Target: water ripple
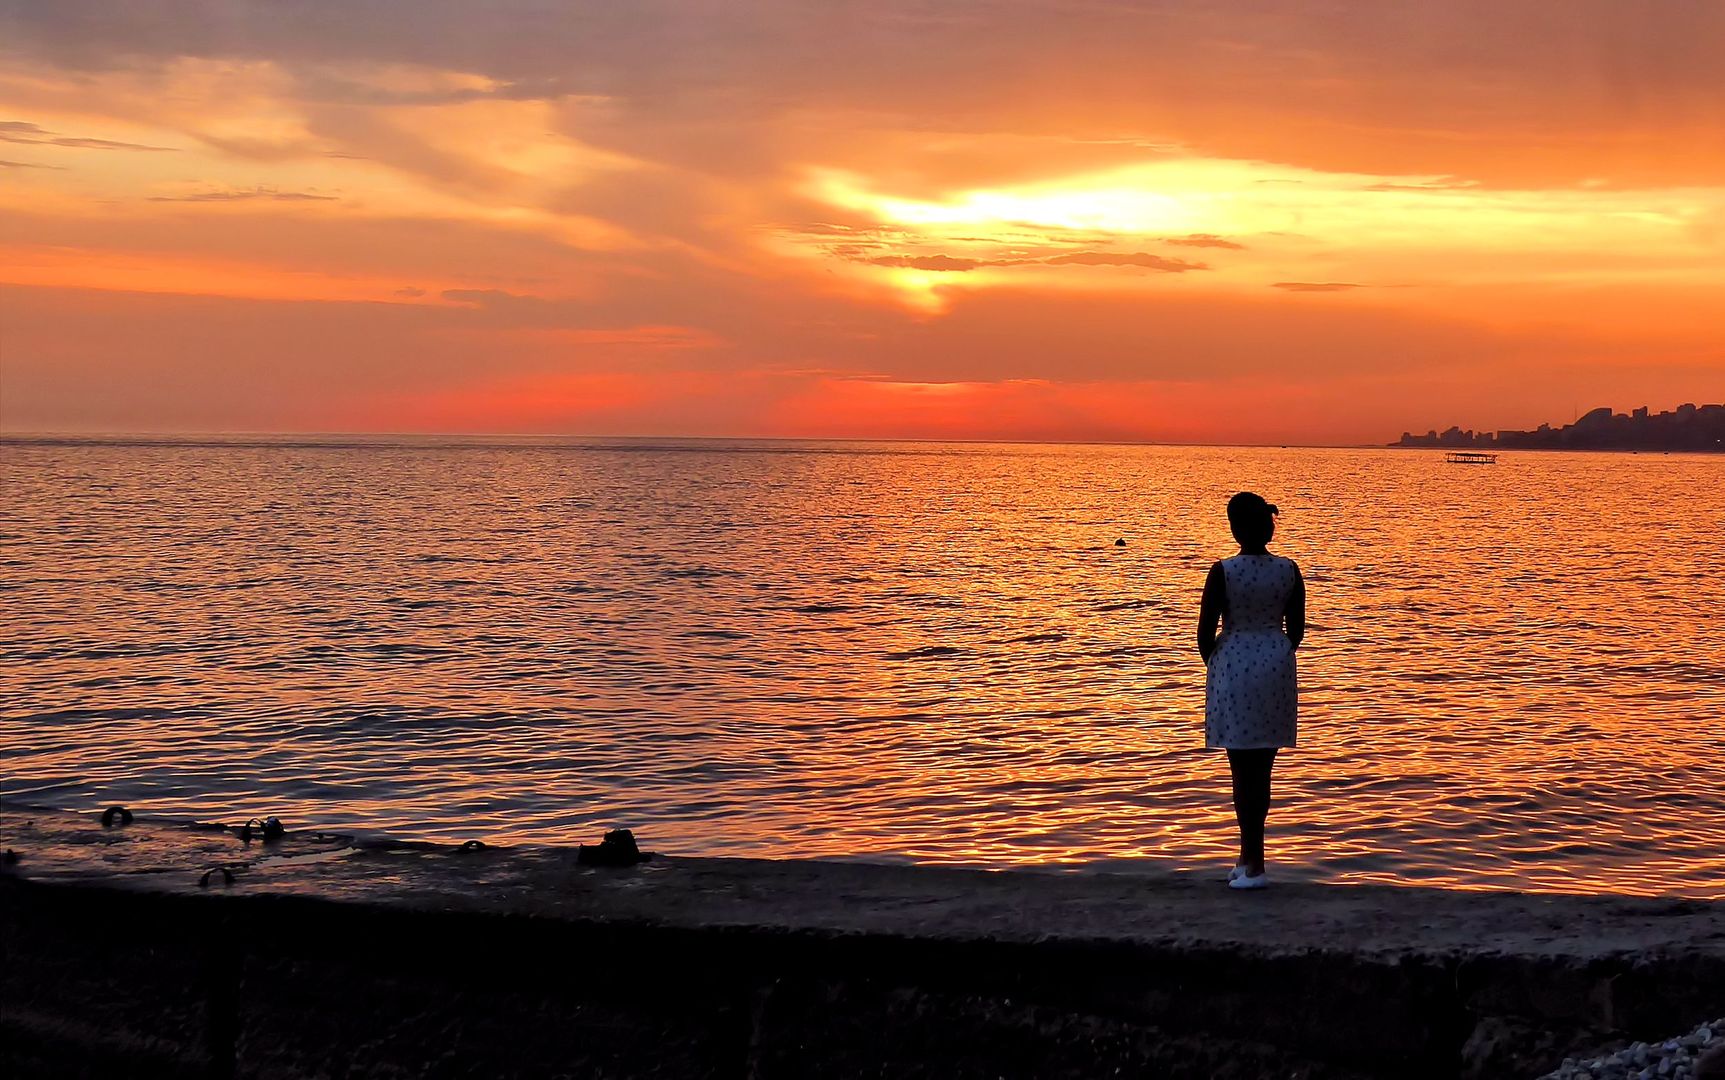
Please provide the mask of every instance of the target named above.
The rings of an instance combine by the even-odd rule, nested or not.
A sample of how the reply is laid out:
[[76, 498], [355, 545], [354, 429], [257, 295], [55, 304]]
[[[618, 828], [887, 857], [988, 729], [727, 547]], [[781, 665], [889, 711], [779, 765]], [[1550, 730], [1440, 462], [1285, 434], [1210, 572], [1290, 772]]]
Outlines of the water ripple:
[[1264, 491], [1284, 508], [1278, 548], [1302, 561], [1311, 590], [1311, 636], [1301, 652], [1302, 744], [1280, 760], [1271, 849], [1284, 875], [1314, 879], [1725, 896], [1725, 586], [1714, 565], [1725, 507], [1725, 461], [1700, 456], [1509, 454], [1496, 469], [1458, 470], [1423, 452], [1027, 446], [248, 438], [222, 441], [7, 440], [0, 557], [0, 747], [4, 797], [79, 808], [113, 800], [167, 814], [236, 821], [267, 811], [304, 824], [426, 838], [568, 842], [623, 823], [660, 851], [1115, 869], [1225, 865], [1232, 825], [1223, 761], [1200, 750], [1202, 677], [1193, 646], [1196, 595], [1211, 560], [1229, 552], [1222, 501], [1240, 486]]

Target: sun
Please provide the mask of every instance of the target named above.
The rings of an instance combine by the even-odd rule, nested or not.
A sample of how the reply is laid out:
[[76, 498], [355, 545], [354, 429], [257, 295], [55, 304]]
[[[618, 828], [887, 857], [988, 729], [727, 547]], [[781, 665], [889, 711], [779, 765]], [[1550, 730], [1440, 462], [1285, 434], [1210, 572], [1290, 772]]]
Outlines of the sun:
[[842, 170], [815, 170], [810, 193], [825, 203], [865, 214], [883, 223], [915, 229], [960, 227], [980, 231], [1025, 228], [1130, 234], [1177, 232], [1194, 228], [1201, 215], [1189, 199], [1136, 186], [1096, 186], [1053, 183], [1010, 189], [981, 189], [957, 192], [941, 200], [917, 200], [881, 194], [871, 189], [860, 177]]

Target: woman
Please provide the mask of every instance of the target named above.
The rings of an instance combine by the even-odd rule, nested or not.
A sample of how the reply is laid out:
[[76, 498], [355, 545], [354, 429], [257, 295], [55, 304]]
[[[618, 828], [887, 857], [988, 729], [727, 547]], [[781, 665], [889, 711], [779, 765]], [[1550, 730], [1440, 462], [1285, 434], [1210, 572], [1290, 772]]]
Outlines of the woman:
[[1241, 492], [1230, 498], [1226, 514], [1241, 553], [1212, 565], [1202, 594], [1197, 644], [1206, 664], [1206, 748], [1227, 750], [1240, 838], [1239, 858], [1227, 881], [1233, 889], [1260, 889], [1269, 885], [1264, 860], [1264, 829], [1270, 802], [1270, 776], [1277, 749], [1296, 745], [1297, 689], [1295, 651], [1305, 632], [1305, 587], [1298, 566], [1290, 559], [1269, 554], [1266, 546], [1274, 536], [1277, 508], [1255, 493]]

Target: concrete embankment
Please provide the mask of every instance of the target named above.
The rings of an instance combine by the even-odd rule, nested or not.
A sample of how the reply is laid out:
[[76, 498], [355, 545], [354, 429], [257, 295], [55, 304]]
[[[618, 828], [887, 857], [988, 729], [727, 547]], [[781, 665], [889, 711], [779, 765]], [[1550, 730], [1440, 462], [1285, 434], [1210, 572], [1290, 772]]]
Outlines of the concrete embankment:
[[0, 813], [1, 842], [20, 856], [0, 881], [5, 962], [0, 972], [0, 1023], [7, 1077], [665, 1076], [670, 1077], [1508, 1077], [1533, 1074], [1622, 1040], [1665, 1038], [1725, 1012], [1725, 904], [1292, 884], [1259, 893], [1231, 893], [1207, 875], [1060, 875], [806, 862], [663, 858], [623, 870], [577, 866], [572, 850], [365, 843], [305, 832], [247, 845], [233, 831], [137, 822], [105, 828], [92, 816], [11, 808]]

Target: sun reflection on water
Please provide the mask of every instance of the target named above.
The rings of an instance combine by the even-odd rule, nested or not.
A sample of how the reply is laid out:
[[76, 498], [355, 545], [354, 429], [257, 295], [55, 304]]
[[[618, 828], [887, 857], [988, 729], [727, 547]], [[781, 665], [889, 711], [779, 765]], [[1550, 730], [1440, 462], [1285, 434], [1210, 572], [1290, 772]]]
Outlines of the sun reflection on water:
[[159, 813], [235, 821], [267, 811], [295, 823], [433, 838], [572, 843], [625, 824], [656, 850], [694, 854], [847, 857], [1125, 869], [1209, 868], [1229, 862], [1232, 821], [1222, 760], [1201, 750], [1202, 673], [1192, 644], [1197, 592], [1210, 561], [1229, 552], [1222, 501], [1241, 486], [1267, 492], [1284, 510], [1277, 548], [1306, 568], [1313, 628], [1302, 654], [1302, 741], [1279, 764], [1270, 851], [1285, 877], [1725, 897], [1725, 657], [1715, 644], [1725, 591], [1709, 564], [1725, 502], [1716, 458], [1511, 454], [1495, 469], [1455, 470], [1427, 452], [902, 444], [388, 443], [331, 447], [279, 444], [121, 446], [7, 443], [0, 669], [8, 799], [80, 807], [111, 800]]

